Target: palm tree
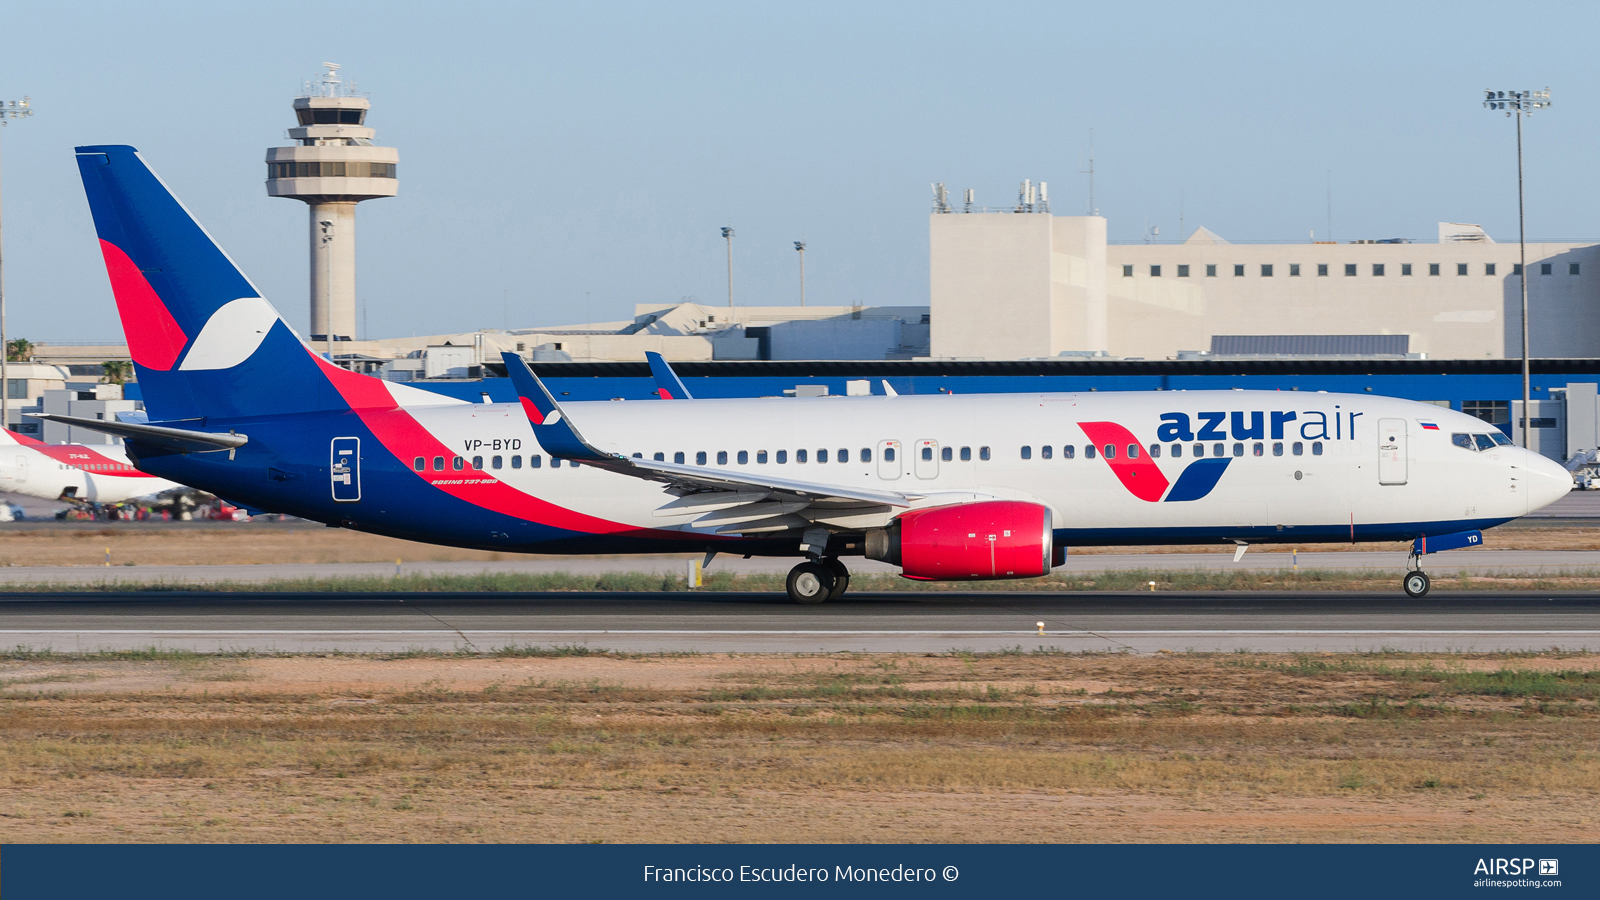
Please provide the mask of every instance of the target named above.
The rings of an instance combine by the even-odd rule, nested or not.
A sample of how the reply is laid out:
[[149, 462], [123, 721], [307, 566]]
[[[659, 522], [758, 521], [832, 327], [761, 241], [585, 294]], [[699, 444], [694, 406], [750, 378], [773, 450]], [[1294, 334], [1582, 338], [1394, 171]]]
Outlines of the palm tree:
[[123, 384], [133, 375], [131, 362], [126, 360], [110, 360], [102, 363], [103, 377], [104, 383], [119, 385]]

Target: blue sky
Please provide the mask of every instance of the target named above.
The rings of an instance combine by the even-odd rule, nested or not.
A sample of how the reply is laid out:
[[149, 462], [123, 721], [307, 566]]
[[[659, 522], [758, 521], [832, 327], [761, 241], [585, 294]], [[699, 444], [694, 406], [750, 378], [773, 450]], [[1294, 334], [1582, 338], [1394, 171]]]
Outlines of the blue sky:
[[1152, 224], [1167, 238], [1202, 224], [1233, 240], [1325, 240], [1331, 176], [1334, 238], [1434, 238], [1438, 220], [1481, 222], [1498, 241], [1516, 240], [1513, 124], [1478, 105], [1482, 88], [1553, 88], [1556, 106], [1527, 123], [1529, 238], [1597, 239], [1595, 5], [1546, 3], [1523, 14], [1513, 6], [1470, 3], [1208, 4], [929, 3], [415, 4], [8, 3], [0, 98], [32, 97], [38, 115], [3, 129], [5, 244], [10, 334], [38, 340], [87, 340], [121, 335], [71, 156], [76, 143], [133, 143], [298, 329], [306, 319], [306, 207], [264, 194], [264, 149], [285, 142], [299, 85], [331, 59], [371, 97], [378, 142], [400, 148], [400, 196], [360, 206], [359, 293], [372, 337], [631, 317], [634, 303], [727, 302], [721, 225], [735, 226], [735, 292], [742, 305], [793, 304], [798, 293], [794, 240], [805, 239], [810, 303], [926, 304], [929, 182], [976, 190], [979, 205], [1013, 204], [1020, 179], [1047, 180], [1057, 215], [1084, 211], [1091, 129], [1097, 160], [1096, 201], [1115, 241], [1137, 241]]

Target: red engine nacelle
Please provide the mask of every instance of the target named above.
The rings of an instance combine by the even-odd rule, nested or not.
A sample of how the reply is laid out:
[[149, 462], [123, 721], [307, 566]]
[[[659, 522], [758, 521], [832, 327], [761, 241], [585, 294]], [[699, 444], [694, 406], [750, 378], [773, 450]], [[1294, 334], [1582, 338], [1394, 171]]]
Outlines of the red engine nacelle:
[[902, 566], [902, 576], [922, 580], [969, 580], [1038, 577], [1049, 573], [1053, 559], [1053, 522], [1048, 506], [1022, 501], [984, 501], [909, 511], [899, 516], [888, 528], [867, 534], [866, 557]]

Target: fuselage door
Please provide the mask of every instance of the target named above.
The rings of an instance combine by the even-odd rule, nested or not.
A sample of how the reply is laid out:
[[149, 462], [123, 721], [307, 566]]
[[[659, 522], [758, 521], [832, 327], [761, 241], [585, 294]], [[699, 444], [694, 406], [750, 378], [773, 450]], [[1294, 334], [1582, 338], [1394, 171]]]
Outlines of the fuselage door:
[[901, 442], [892, 440], [886, 440], [878, 442], [878, 472], [881, 479], [888, 480], [898, 479], [901, 474]]
[[914, 469], [917, 477], [923, 479], [935, 479], [939, 473], [939, 446], [937, 441], [929, 440], [918, 440], [915, 446], [915, 455]]
[[358, 502], [361, 496], [360, 477], [360, 439], [356, 437], [341, 437], [332, 439], [330, 470], [333, 499], [338, 502]]
[[1379, 449], [1379, 480], [1381, 485], [1404, 485], [1407, 481], [1407, 423], [1405, 419], [1389, 418], [1379, 419], [1378, 445]]

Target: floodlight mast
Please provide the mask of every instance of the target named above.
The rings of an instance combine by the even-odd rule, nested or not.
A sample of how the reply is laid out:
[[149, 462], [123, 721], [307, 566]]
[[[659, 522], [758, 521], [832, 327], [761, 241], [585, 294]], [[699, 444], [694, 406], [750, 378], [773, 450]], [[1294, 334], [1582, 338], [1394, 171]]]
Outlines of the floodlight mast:
[[728, 301], [728, 305], [731, 309], [734, 305], [733, 298], [733, 276], [732, 243], [735, 233], [733, 226], [721, 227], [721, 233], [727, 243]]
[[1541, 91], [1485, 91], [1484, 107], [1493, 110], [1504, 111], [1506, 116], [1515, 118], [1516, 126], [1519, 228], [1519, 261], [1521, 302], [1522, 358], [1522, 413], [1519, 424], [1524, 448], [1529, 446], [1529, 427], [1531, 411], [1529, 302], [1528, 297], [1525, 232], [1523, 160], [1522, 147], [1522, 119], [1537, 110], [1551, 108], [1551, 93], [1548, 87]]
[[800, 306], [805, 307], [805, 274], [804, 257], [806, 246], [806, 242], [802, 241], [793, 241], [794, 247], [798, 254], [799, 258], [800, 294]]
[[[3, 215], [0, 215], [0, 429], [10, 430], [9, 411], [10, 388], [8, 365], [10, 350], [6, 332], [6, 310], [4, 288], [3, 249]], [[0, 129], [10, 120], [32, 117], [31, 98], [26, 96], [21, 100], [0, 101]]]

